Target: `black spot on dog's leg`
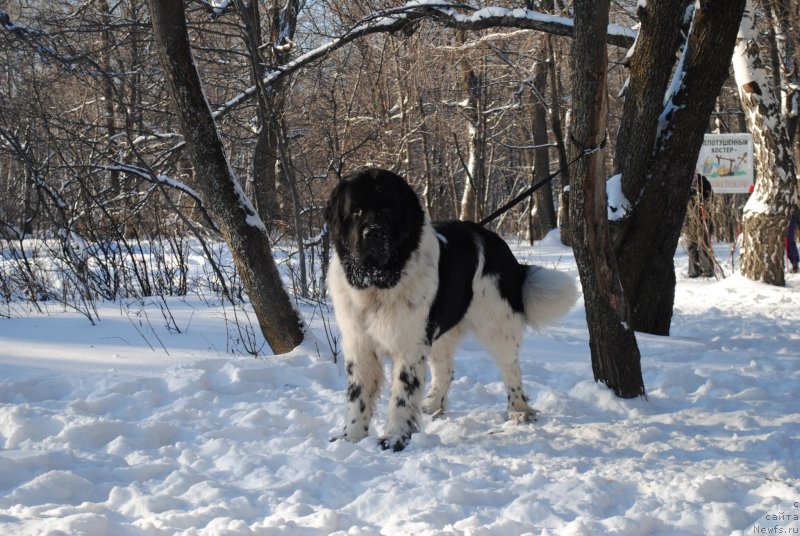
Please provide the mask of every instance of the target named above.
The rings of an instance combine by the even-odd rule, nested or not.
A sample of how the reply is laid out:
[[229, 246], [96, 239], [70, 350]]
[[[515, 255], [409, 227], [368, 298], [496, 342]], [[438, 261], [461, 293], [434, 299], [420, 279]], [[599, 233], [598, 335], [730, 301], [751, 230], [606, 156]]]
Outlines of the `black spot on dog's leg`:
[[415, 374], [409, 374], [407, 369], [403, 368], [399, 375], [399, 379], [403, 385], [406, 392], [411, 397], [420, 387], [420, 381], [419, 377]]
[[360, 385], [354, 384], [350, 384], [347, 391], [349, 402], [353, 402], [361, 396], [362, 388]]

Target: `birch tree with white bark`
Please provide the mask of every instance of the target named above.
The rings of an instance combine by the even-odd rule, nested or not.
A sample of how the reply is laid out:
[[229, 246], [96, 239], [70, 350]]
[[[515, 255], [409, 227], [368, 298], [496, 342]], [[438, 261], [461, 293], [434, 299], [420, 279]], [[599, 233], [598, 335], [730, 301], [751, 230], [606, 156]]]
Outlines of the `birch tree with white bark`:
[[789, 133], [781, 109], [781, 103], [769, 81], [769, 74], [761, 55], [752, 1], [747, 0], [732, 61], [737, 85], [748, 128], [753, 136], [757, 180], [753, 192], [744, 208], [743, 225], [743, 241], [741, 257], [741, 273], [750, 279], [780, 286], [785, 286], [783, 257], [784, 253], [784, 238], [791, 212], [797, 201], [797, 180]]

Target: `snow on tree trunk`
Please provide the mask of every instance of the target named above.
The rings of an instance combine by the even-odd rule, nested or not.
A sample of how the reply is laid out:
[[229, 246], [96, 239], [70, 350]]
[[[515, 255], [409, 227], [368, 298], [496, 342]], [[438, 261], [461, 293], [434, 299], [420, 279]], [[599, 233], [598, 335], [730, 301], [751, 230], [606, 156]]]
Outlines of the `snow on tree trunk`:
[[639, 3], [640, 32], [629, 60], [630, 76], [625, 95], [625, 103], [616, 144], [615, 175], [622, 175], [622, 198], [629, 201], [631, 208], [623, 218], [617, 209], [611, 229], [624, 292], [630, 308], [632, 326], [635, 330], [662, 335], [669, 335], [673, 308], [676, 277], [673, 261], [686, 211], [694, 168], [708, 122], [721, 87], [729, 73], [728, 57], [732, 54], [745, 0], [710, 0], [689, 9], [682, 0]]
[[160, 58], [178, 119], [189, 149], [199, 191], [229, 248], [258, 320], [262, 333], [274, 352], [283, 353], [290, 351], [303, 340], [302, 322], [282, 283], [272, 255], [266, 228], [236, 179], [226, 157], [193, 60], [189, 43], [183, 4], [181, 0], [149, 0], [152, 24]]
[[741, 257], [741, 273], [750, 279], [780, 286], [785, 285], [783, 260], [784, 254], [784, 238], [790, 215], [797, 198], [797, 186], [789, 136], [781, 111], [781, 104], [769, 82], [766, 68], [760, 56], [752, 2], [748, 0], [742, 20], [732, 61], [737, 85], [748, 128], [753, 136], [757, 179], [754, 191], [744, 208], [744, 218], [743, 243]]

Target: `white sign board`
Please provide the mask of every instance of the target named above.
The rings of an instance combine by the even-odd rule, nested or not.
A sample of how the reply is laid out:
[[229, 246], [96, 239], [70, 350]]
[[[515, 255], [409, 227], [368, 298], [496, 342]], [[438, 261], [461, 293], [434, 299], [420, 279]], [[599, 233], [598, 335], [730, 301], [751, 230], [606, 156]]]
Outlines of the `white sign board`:
[[714, 193], [748, 193], [750, 186], [754, 183], [753, 162], [753, 143], [751, 133], [738, 133], [736, 134], [705, 134], [704, 140], [696, 166], [697, 173], [705, 176], [711, 184]]

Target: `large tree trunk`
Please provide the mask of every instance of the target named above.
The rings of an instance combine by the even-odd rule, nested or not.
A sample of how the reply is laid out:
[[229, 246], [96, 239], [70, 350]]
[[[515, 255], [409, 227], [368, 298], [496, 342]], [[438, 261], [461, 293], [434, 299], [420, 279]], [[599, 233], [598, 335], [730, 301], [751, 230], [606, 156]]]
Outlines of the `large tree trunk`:
[[785, 286], [784, 269], [784, 239], [790, 215], [797, 199], [797, 183], [789, 133], [782, 115], [780, 103], [769, 83], [767, 71], [761, 59], [751, 1], [747, 0], [747, 6], [742, 20], [733, 58], [734, 71], [748, 128], [753, 136], [757, 179], [754, 191], [744, 209], [743, 245], [740, 258], [742, 274], [751, 279], [779, 286]]
[[[646, 395], [641, 372], [640, 355], [634, 334], [627, 320], [627, 307], [622, 293], [607, 229], [604, 152], [596, 151], [577, 161], [570, 178], [571, 199], [570, 206], [574, 240], [573, 246], [583, 288], [589, 333], [592, 364], [595, 380], [606, 384], [618, 397], [629, 398]], [[605, 48], [605, 36], [608, 23], [609, 0], [578, 0], [574, 3], [575, 17], [575, 40], [573, 45], [574, 73], [574, 99], [573, 134], [578, 143], [587, 148], [598, 147], [604, 142], [608, 109], [607, 94], [607, 56]]]
[[[662, 335], [669, 334], [674, 301], [675, 277], [673, 260], [686, 211], [695, 164], [720, 87], [728, 75], [727, 57], [732, 52], [744, 0], [710, 0], [694, 11], [688, 26], [682, 28], [686, 3], [682, 0], [666, 0], [659, 2], [649, 2], [639, 9], [641, 27], [635, 50], [629, 62], [630, 76], [616, 150], [616, 174], [622, 174], [622, 192], [632, 206], [625, 216], [613, 222], [614, 247], [619, 265], [622, 285], [631, 310], [631, 325], [635, 330]], [[677, 67], [673, 66], [678, 48], [681, 52]], [[681, 43], [680, 35], [687, 35], [687, 42]]]
[[183, 133], [189, 148], [198, 188], [210, 213], [217, 223], [228, 246], [256, 314], [264, 337], [276, 353], [288, 352], [303, 340], [302, 322], [282, 284], [272, 256], [266, 229], [234, 176], [228, 162], [197, 73], [192, 57], [187, 32], [182, 0], [149, 0], [153, 28], [161, 61]]

